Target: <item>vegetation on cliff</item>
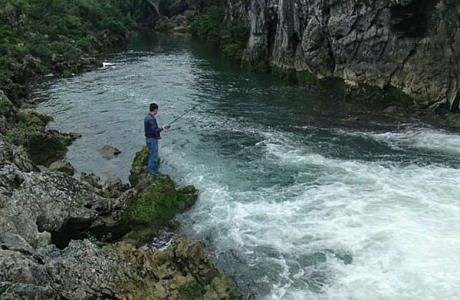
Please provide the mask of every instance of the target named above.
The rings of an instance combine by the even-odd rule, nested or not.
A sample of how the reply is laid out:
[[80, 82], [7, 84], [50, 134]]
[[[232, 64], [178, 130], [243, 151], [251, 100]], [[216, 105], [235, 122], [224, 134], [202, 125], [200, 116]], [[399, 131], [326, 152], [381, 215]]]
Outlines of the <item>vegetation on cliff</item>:
[[87, 70], [99, 62], [93, 57], [98, 52], [122, 43], [127, 39], [129, 32], [137, 27], [140, 21], [146, 18], [149, 12], [142, 0], [132, 0], [128, 1], [120, 0], [99, 1], [93, 0], [74, 1], [54, 0], [41, 1], [27, 0], [0, 0], [0, 86], [14, 103], [27, 95], [29, 83], [38, 76], [52, 73], [70, 76], [75, 73]]
[[187, 10], [192, 10], [195, 12], [190, 22], [190, 32], [194, 35], [208, 41], [221, 49], [224, 54], [237, 60], [241, 60], [249, 35], [249, 25], [244, 22], [237, 22], [226, 18], [225, 9], [226, 1], [200, 0], [164, 0], [163, 4], [165, 15], [172, 16], [182, 13]]

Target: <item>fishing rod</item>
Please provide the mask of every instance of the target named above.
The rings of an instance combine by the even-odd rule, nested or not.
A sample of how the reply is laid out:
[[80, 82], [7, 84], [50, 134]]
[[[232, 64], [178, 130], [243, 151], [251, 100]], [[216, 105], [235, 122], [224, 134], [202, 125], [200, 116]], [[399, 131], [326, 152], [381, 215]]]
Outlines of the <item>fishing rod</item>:
[[175, 118], [175, 119], [168, 123], [166, 123], [170, 125], [172, 124], [179, 120], [192, 111], [200, 104], [197, 104], [195, 105], [191, 108], [187, 110], [179, 116]]

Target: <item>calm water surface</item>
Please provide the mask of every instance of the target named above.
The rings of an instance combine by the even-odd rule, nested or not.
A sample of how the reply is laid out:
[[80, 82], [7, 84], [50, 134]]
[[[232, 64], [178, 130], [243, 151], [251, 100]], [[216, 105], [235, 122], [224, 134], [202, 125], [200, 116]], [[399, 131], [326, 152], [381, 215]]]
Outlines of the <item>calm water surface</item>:
[[[287, 83], [267, 75], [244, 72], [203, 44], [184, 37], [144, 37], [136, 40], [126, 52], [111, 55], [106, 59], [113, 65], [69, 79], [59, 80], [38, 92], [51, 98], [39, 107], [55, 117], [54, 127], [83, 134], [70, 148], [67, 158], [80, 172], [93, 172], [103, 177], [115, 175], [126, 181], [134, 154], [144, 144], [142, 120], [153, 98], [160, 104], [159, 123], [164, 123], [197, 104], [197, 108], [174, 126], [174, 130], [163, 134], [160, 153], [163, 160], [162, 171], [171, 175], [182, 184], [194, 184], [200, 191], [199, 200], [191, 211], [180, 217], [185, 228], [196, 238], [204, 241], [220, 267], [234, 278], [242, 289], [251, 291], [259, 299], [460, 299], [460, 136], [415, 123], [404, 124], [371, 113], [361, 105], [346, 103], [333, 93]], [[123, 152], [119, 157], [107, 161], [96, 151], [106, 144], [112, 144]]]

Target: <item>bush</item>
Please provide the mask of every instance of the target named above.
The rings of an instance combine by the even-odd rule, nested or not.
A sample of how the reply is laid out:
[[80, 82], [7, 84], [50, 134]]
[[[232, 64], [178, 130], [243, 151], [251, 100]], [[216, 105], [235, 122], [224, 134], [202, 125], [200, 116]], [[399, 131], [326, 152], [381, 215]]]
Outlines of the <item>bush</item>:
[[[138, 20], [148, 13], [143, 0], [109, 0], [105, 1], [91, 0], [68, 1], [62, 0], [0, 0], [0, 84], [6, 93], [14, 98], [20, 94], [17, 90], [19, 85], [28, 84], [34, 77], [50, 70], [64, 72], [65, 68], [55, 66], [67, 60], [76, 66], [82, 54], [104, 49], [126, 39], [128, 31], [135, 28]], [[39, 58], [42, 65], [25, 73], [21, 71], [20, 66], [28, 55]]]

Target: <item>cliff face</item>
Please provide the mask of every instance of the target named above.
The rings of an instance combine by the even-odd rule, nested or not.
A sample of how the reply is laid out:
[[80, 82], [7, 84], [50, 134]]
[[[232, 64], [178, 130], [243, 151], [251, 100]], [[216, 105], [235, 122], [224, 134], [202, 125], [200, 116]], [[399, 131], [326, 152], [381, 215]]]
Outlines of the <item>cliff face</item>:
[[227, 6], [227, 17], [233, 19], [245, 19], [250, 23], [251, 29], [244, 59], [254, 65], [262, 63], [283, 68], [292, 68], [298, 71], [307, 71], [320, 79], [331, 78], [340, 78], [350, 85], [368, 85], [383, 88], [395, 87], [411, 97], [419, 106], [451, 110], [455, 112], [459, 111], [460, 92], [460, 2], [456, 0], [259, 0], [241, 1], [229, 0]]

